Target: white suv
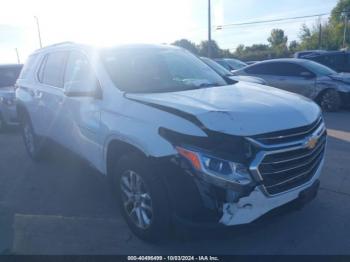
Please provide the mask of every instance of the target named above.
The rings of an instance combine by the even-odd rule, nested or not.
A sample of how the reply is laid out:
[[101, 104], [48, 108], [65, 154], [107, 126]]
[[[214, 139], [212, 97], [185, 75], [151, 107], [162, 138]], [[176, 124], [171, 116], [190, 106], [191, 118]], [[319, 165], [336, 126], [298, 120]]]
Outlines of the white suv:
[[249, 223], [271, 210], [295, 200], [305, 202], [313, 198], [317, 192], [326, 143], [326, 131], [319, 107], [309, 99], [270, 87], [241, 81], [230, 86], [216, 73], [197, 57], [180, 48], [163, 45], [131, 45], [102, 49], [97, 49], [72, 43], [63, 43], [40, 49], [31, 55], [17, 82], [18, 115], [21, 120], [25, 145], [31, 158], [37, 159], [41, 157], [47, 138], [77, 153], [103, 174], [110, 177], [122, 213], [133, 232], [142, 238], [150, 240], [157, 239], [167, 233], [174, 221], [187, 223], [235, 225]]

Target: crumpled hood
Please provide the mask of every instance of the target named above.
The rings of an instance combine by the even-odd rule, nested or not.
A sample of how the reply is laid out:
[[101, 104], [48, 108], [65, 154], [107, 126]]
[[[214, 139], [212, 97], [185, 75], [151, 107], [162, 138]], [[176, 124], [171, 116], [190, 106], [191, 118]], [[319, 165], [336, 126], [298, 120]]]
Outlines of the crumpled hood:
[[211, 130], [233, 135], [242, 135], [246, 136], [266, 133], [308, 125], [315, 121], [320, 114], [320, 109], [314, 102], [304, 97], [280, 90], [275, 88], [249, 83], [240, 82], [234, 85], [177, 92], [165, 93], [139, 94], [126, 94], [127, 98], [146, 103], [150, 105], [162, 105], [161, 111], [170, 108], [169, 113], [175, 113], [170, 109], [174, 109], [196, 117], [204, 126]]
[[1, 88], [0, 89], [0, 97], [12, 98], [15, 97], [15, 91], [14, 87], [3, 87]]

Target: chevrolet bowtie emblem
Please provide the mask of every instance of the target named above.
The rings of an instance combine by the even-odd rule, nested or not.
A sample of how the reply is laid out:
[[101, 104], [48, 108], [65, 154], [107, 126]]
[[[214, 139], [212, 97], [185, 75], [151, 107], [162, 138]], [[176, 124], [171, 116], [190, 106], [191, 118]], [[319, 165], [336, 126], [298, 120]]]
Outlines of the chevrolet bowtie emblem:
[[318, 140], [318, 137], [317, 136], [313, 136], [309, 138], [306, 143], [306, 147], [309, 149], [314, 149], [317, 144]]

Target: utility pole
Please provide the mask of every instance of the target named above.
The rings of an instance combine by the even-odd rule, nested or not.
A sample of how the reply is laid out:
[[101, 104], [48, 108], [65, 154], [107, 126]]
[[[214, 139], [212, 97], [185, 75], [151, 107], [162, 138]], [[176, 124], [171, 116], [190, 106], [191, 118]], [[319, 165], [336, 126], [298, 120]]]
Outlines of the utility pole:
[[343, 48], [347, 47], [346, 46], [346, 37], [347, 33], [348, 19], [348, 12], [349, 12], [348, 10], [344, 10], [342, 13], [344, 17], [344, 24], [343, 39]]
[[16, 47], [15, 50], [17, 58], [17, 63], [20, 64], [20, 60], [18, 50]]
[[211, 0], [208, 0], [208, 57], [211, 58]]
[[38, 36], [40, 48], [42, 48], [41, 34], [40, 31], [39, 21], [37, 16], [34, 16], [34, 18], [36, 21], [37, 26]]
[[322, 47], [322, 26], [321, 17], [319, 17], [319, 28], [318, 43], [318, 48], [321, 49]]

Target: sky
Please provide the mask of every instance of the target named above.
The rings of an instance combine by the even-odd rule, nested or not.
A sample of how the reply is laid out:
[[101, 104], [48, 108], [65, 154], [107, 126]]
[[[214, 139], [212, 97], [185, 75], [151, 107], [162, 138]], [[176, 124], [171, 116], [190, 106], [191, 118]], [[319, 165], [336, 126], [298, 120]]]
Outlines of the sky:
[[[39, 43], [36, 24], [34, 16], [38, 16], [43, 46], [64, 41], [71, 41], [99, 46], [108, 46], [126, 43], [170, 43], [178, 39], [186, 38], [198, 44], [203, 40], [207, 39], [207, 0], [62, 0], [0, 0], [1, 4], [0, 21], [0, 63], [17, 63], [16, 48], [22, 63], [30, 53], [39, 48]], [[337, 0], [212, 0], [212, 38], [217, 41], [220, 47], [229, 49], [233, 51], [240, 44], [249, 45], [257, 43], [267, 43], [267, 38], [273, 28], [280, 28], [284, 30], [289, 40], [297, 40], [300, 28], [303, 23], [311, 26], [316, 23], [316, 18], [312, 18], [245, 26], [237, 26], [229, 29], [215, 30], [216, 26], [228, 24], [270, 19], [328, 13], [336, 4]], [[323, 15], [322, 20], [326, 21], [328, 17]]]

